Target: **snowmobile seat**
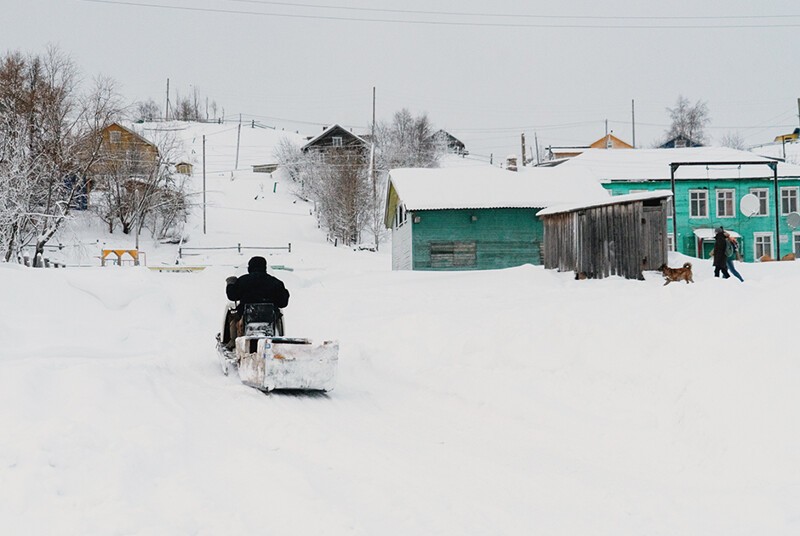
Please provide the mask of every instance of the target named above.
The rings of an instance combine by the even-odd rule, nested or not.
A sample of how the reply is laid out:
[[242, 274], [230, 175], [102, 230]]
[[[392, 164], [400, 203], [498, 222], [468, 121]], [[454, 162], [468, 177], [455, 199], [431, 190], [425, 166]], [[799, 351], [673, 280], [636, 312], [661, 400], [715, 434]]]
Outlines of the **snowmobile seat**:
[[271, 303], [244, 304], [243, 323], [245, 327], [245, 336], [274, 336], [279, 331], [280, 310]]

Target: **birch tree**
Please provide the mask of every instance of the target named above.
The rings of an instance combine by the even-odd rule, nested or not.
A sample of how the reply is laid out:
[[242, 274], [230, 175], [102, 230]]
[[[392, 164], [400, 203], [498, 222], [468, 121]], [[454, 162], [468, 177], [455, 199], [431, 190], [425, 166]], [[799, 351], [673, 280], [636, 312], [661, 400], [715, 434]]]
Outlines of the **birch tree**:
[[674, 108], [666, 108], [670, 115], [671, 125], [666, 134], [667, 140], [682, 136], [699, 143], [704, 143], [706, 140], [705, 128], [710, 122], [710, 117], [707, 103], [698, 100], [693, 106], [686, 97], [680, 95], [677, 100]]

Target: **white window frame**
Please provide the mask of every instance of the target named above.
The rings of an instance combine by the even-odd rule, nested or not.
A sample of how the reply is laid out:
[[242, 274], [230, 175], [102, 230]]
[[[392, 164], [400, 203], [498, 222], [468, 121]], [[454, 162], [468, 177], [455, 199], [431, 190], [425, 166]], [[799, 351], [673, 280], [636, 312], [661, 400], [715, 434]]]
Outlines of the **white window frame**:
[[332, 146], [335, 147], [342, 147], [343, 145], [343, 137], [341, 136], [332, 136], [331, 141], [332, 139]]
[[[717, 218], [734, 218], [736, 214], [736, 190], [732, 188], [723, 188], [719, 189], [716, 189], [716, 212]], [[724, 204], [726, 200], [720, 198], [727, 195], [730, 194], [731, 200], [731, 213], [729, 214], [720, 212], [720, 200]]]
[[675, 251], [674, 234], [672, 233], [668, 233], [667, 236], [667, 241], [668, 251]]
[[[780, 201], [781, 209], [781, 215], [785, 216], [793, 212], [798, 212], [798, 187], [781, 187], [780, 189], [781, 203]], [[788, 201], [785, 206], [784, 201]]]
[[[709, 218], [709, 199], [708, 190], [702, 189], [692, 189], [688, 191], [689, 197], [689, 217], [695, 219], [705, 219]], [[704, 201], [704, 215], [697, 215], [693, 214], [693, 204], [692, 195], [695, 194], [702, 194]]]
[[[766, 254], [770, 257], [774, 259], [775, 255], [774, 250], [775, 246], [774, 235], [772, 232], [755, 232], [753, 235], [753, 251], [755, 259], [759, 259]], [[764, 254], [763, 250], [759, 256], [759, 247], [764, 238], [769, 238], [769, 252]]]
[[[759, 199], [759, 212], [753, 216], [756, 217], [764, 217], [769, 216], [769, 208], [770, 204], [769, 197], [770, 188], [751, 188], [749, 192], [754, 195]], [[764, 212], [760, 211], [763, 203]]]

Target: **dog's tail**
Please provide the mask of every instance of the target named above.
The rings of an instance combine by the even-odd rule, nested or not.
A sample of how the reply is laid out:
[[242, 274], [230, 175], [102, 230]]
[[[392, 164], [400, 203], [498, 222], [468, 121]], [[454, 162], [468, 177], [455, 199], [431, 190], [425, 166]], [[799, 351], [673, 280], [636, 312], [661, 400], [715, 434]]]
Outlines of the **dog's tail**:
[[685, 264], [684, 262], [683, 268], [687, 269], [691, 269], [692, 267], [691, 263], [690, 262], [686, 262]]

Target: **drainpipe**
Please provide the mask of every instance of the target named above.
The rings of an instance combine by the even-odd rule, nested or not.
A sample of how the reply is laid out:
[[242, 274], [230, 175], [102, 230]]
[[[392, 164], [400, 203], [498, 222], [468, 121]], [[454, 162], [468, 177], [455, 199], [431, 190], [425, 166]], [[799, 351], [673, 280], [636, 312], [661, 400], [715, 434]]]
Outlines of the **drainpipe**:
[[776, 241], [776, 260], [781, 260], [780, 249], [780, 224], [779, 214], [780, 204], [778, 180], [778, 174], [777, 172], [778, 162], [771, 162], [767, 164], [773, 171], [775, 206], [775, 219]]
[[675, 173], [677, 166], [674, 164], [670, 164], [671, 172], [672, 209], [673, 215], [672, 214], [673, 224], [673, 243], [674, 251], [678, 252], [677, 220], [676, 203], [676, 196]]

